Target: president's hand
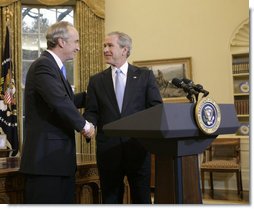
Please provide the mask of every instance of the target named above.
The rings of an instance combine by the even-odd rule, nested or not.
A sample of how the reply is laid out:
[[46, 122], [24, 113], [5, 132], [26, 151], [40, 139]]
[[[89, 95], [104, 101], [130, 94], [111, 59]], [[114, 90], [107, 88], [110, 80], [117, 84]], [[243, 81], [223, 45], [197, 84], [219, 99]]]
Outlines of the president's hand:
[[86, 138], [92, 138], [93, 137], [95, 133], [95, 129], [93, 124], [87, 121], [87, 124], [88, 122], [90, 127], [89, 128], [85, 130], [84, 128], [81, 132], [81, 134]]

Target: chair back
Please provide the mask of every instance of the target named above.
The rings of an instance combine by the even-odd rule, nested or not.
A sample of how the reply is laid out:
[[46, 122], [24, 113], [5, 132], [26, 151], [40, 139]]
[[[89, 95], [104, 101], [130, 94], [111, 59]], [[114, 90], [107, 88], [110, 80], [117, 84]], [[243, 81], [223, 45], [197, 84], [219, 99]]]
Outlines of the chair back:
[[211, 144], [205, 151], [203, 156], [203, 160], [202, 164], [207, 163], [211, 164], [211, 160], [213, 163], [214, 161], [213, 166], [217, 166], [219, 167], [223, 166], [221, 163], [231, 165], [234, 167], [237, 165], [240, 166], [240, 138], [216, 138]]
[[211, 160], [227, 160], [234, 161], [239, 164], [240, 162], [240, 139], [238, 138], [217, 138], [219, 139], [215, 139], [215, 140], [211, 145], [211, 152], [210, 157], [211, 155]]

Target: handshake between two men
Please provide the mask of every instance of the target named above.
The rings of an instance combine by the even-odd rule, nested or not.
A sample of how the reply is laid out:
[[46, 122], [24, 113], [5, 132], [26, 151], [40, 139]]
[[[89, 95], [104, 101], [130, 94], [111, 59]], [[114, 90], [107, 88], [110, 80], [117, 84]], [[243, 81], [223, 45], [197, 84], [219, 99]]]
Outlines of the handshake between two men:
[[[87, 121], [86, 122], [85, 127], [82, 129], [80, 133], [87, 139], [90, 139], [94, 136], [95, 132], [95, 128], [93, 124]], [[88, 142], [91, 140], [87, 141], [89, 140], [86, 141]]]

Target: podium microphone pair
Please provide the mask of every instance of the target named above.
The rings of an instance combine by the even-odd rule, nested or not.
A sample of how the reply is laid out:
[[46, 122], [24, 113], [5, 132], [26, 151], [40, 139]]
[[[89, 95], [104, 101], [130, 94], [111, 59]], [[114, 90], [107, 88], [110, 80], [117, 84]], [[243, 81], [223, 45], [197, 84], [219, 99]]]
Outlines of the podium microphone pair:
[[172, 85], [173, 83], [176, 87], [181, 88], [187, 93], [191, 95], [198, 95], [199, 93], [203, 93], [203, 97], [205, 97], [210, 93], [204, 89], [203, 90], [203, 86], [199, 84], [194, 84], [194, 82], [188, 79], [184, 78], [181, 80], [177, 78], [173, 78], [175, 79], [172, 79]]

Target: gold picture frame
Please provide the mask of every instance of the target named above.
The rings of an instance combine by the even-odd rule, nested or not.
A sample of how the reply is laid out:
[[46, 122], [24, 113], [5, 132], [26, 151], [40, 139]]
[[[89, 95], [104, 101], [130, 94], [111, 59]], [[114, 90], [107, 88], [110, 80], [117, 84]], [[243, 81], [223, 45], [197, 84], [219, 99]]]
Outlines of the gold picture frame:
[[189, 102], [189, 101], [186, 97], [186, 93], [180, 88], [175, 87], [170, 81], [174, 78], [182, 79], [183, 78], [192, 79], [191, 58], [192, 57], [185, 57], [183, 58], [163, 59], [153, 60], [133, 61], [133, 65], [135, 65], [139, 67], [146, 67], [150, 70], [152, 70], [156, 78], [159, 89], [164, 102]]

